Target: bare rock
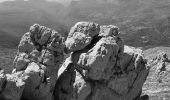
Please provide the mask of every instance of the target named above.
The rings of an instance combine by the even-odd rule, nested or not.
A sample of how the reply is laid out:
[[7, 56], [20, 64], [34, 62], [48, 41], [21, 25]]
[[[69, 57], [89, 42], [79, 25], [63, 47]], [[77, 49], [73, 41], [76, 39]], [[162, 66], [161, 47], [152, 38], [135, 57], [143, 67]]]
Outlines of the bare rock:
[[[47, 70], [46, 66], [41, 65], [37, 65], [37, 64], [33, 62], [31, 63], [30, 63], [25, 71], [24, 75], [25, 74], [29, 76], [29, 77], [25, 86], [23, 93], [23, 97], [29, 100], [33, 99], [33, 98], [37, 100], [52, 100], [52, 94], [53, 94], [51, 90], [52, 88], [51, 84], [52, 80], [50, 80], [50, 75], [47, 76], [46, 70]], [[54, 89], [54, 86], [53, 87]]]
[[90, 82], [86, 81], [82, 75], [77, 71], [76, 70], [76, 75], [73, 85], [74, 88], [73, 89], [74, 93], [73, 91], [74, 95], [73, 93], [73, 98], [70, 100], [85, 100], [88, 96], [88, 94], [89, 96], [92, 90]]
[[111, 25], [104, 25], [100, 27], [100, 32], [99, 36], [118, 36], [119, 34], [119, 28], [117, 26]]
[[[63, 76], [63, 79], [67, 79], [68, 83], [72, 83], [65, 85], [57, 85], [56, 90], [60, 100], [114, 100], [128, 100], [132, 100], [139, 99], [141, 94], [142, 88], [143, 85], [149, 72], [146, 66], [146, 60], [144, 59], [142, 50], [132, 47], [124, 46], [124, 42], [119, 36], [118, 26], [111, 25], [107, 26], [101, 26], [99, 34], [91, 36], [88, 43], [82, 42], [86, 36], [83, 32], [85, 31], [81, 28], [78, 32], [71, 30], [71, 32], [67, 38], [66, 42], [66, 47], [72, 52], [70, 56], [59, 70], [64, 73], [60, 73], [60, 76]], [[63, 75], [68, 73], [62, 70], [68, 70], [68, 67], [74, 71], [69, 72], [69, 74], [74, 73], [75, 76], [71, 78]], [[77, 27], [80, 24], [80, 26], [85, 25], [85, 23], [81, 23], [77, 23], [73, 29]], [[67, 89], [63, 88], [64, 92], [60, 90], [63, 90], [59, 87], [67, 87]], [[65, 82], [57, 80], [62, 83], [59, 84], [66, 84]], [[72, 49], [77, 47], [79, 49]]]
[[113, 68], [116, 63], [116, 57], [118, 53], [119, 47], [113, 37], [109, 37], [107, 38], [103, 38], [97, 42], [95, 46], [89, 51], [84, 55], [80, 55], [80, 58], [78, 62], [78, 65], [84, 67], [82, 68], [88, 69], [87, 76], [92, 79], [97, 80], [105, 79], [109, 79], [111, 75], [112, 71]]
[[28, 32], [29, 33], [25, 33], [22, 37], [20, 42], [18, 46], [18, 51], [21, 52], [30, 53], [34, 48], [34, 46], [31, 40], [30, 39], [30, 35], [32, 35]]
[[[74, 70], [73, 64], [71, 63], [69, 63], [68, 66], [62, 66], [59, 70], [61, 71], [60, 69], [65, 69], [60, 75], [55, 86], [54, 95], [54, 100], [71, 100], [71, 97], [72, 99], [74, 93], [73, 90], [74, 89], [73, 84], [76, 76], [76, 72]], [[67, 68], [62, 68], [62, 67], [66, 67]]]
[[99, 34], [100, 28], [100, 26], [98, 24], [90, 22], [79, 22], [75, 24], [76, 25], [72, 27], [68, 35], [68, 37], [65, 43], [66, 47], [71, 51], [73, 51], [80, 50], [84, 48], [89, 44], [90, 44], [92, 40], [92, 36], [93, 37]]
[[[149, 71], [146, 66], [146, 61], [143, 56], [143, 52], [139, 49], [127, 46], [124, 46], [124, 42], [119, 36], [119, 31], [118, 27], [113, 25], [109, 25], [101, 26], [95, 23], [89, 22], [79, 22], [72, 27], [64, 45], [64, 38], [60, 36], [57, 32], [46, 27], [36, 24], [30, 27], [29, 33], [24, 34], [20, 43], [18, 52], [16, 57], [14, 61], [14, 68], [12, 74], [4, 74], [2, 70], [0, 73], [0, 91], [1, 89], [0, 97], [6, 98], [10, 100], [18, 100], [22, 99], [31, 100], [114, 100], [135, 100], [140, 99], [141, 94], [143, 85], [145, 81]], [[71, 51], [70, 55], [61, 66], [64, 58], [64, 49]]]
[[24, 70], [26, 69], [28, 64], [30, 61], [28, 58], [28, 55], [25, 53], [19, 53], [16, 57], [14, 61], [14, 69], [15, 67], [17, 71]]
[[4, 80], [0, 82], [2, 82], [1, 85], [2, 83], [1, 88], [1, 92], [0, 97], [2, 97], [6, 100], [20, 100], [21, 97], [24, 89], [25, 87], [25, 83], [28, 78], [28, 77], [27, 75], [23, 75], [22, 72], [18, 72], [13, 74], [7, 74], [2, 76], [5, 76], [5, 80], [3, 79]]
[[53, 100], [53, 93], [55, 86], [56, 80], [57, 82], [57, 77], [59, 66], [63, 60], [64, 58], [63, 52], [64, 50], [64, 45], [63, 40], [64, 38], [55, 31], [40, 25], [36, 24], [32, 26], [31, 26], [30, 30], [31, 36], [31, 41], [33, 41], [34, 46], [38, 45], [40, 47], [35, 49], [30, 53], [28, 54], [29, 56], [30, 61], [23, 73], [24, 74], [28, 75], [29, 77], [25, 86], [22, 97], [23, 98], [30, 100], [34, 99], [39, 100]]
[[53, 94], [56, 82], [58, 78], [57, 74], [58, 74], [59, 65], [63, 62], [64, 56], [64, 52], [63, 54], [64, 48], [64, 38], [60, 35], [56, 31], [38, 24], [34, 24], [34, 25], [30, 27], [30, 31], [29, 32], [24, 34], [22, 38], [18, 47], [18, 51], [16, 56], [14, 60], [14, 64], [12, 73], [10, 74], [0, 74], [2, 76], [0, 79], [0, 86], [1, 91], [0, 96], [8, 100], [18, 100], [22, 99], [31, 100], [53, 100]]
[[30, 36], [31, 40], [36, 48], [39, 50], [41, 50], [44, 45], [51, 50], [54, 51], [60, 50], [60, 52], [63, 50], [64, 46], [63, 41], [64, 43], [64, 38], [59, 35], [57, 31], [56, 33], [56, 31], [51, 29], [44, 26], [42, 26], [38, 24], [35, 24], [31, 26], [30, 29]]
[[63, 52], [64, 46], [65, 48], [64, 42], [64, 38], [57, 32], [53, 30], [50, 38], [49, 37], [49, 41], [47, 45], [47, 48], [53, 51], [62, 52]]

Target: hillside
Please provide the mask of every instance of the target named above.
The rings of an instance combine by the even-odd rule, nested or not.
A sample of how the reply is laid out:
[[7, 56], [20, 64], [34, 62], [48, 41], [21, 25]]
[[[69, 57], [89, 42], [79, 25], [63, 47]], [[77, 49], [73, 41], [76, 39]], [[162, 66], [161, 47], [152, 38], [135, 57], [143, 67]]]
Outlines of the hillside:
[[126, 42], [128, 45], [139, 46], [148, 46], [169, 45], [169, 42], [168, 44], [170, 33], [169, 35], [170, 29], [170, 11], [169, 13], [170, 7], [170, 1], [168, 0], [161, 0], [163, 1], [155, 0], [104, 0], [101, 2], [102, 0], [84, 0], [80, 1], [76, 1], [71, 3], [70, 7], [72, 8], [66, 17], [69, 20], [79, 21], [83, 20], [88, 21], [93, 21], [104, 24], [114, 24], [120, 27], [121, 32], [123, 37], [124, 37]]
[[[18, 40], [27, 29], [34, 23], [38, 23], [45, 26], [50, 27], [58, 31], [62, 34], [66, 35], [70, 27], [74, 24], [79, 21], [91, 21], [96, 22], [100, 24], [112, 24], [117, 25], [120, 29], [121, 35], [124, 39], [126, 44], [128, 45], [147, 48], [159, 46], [163, 45], [164, 46], [169, 46], [169, 42], [170, 38], [170, 1], [168, 0], [110, 0], [74, 0], [67, 6], [63, 6], [63, 4], [56, 2], [50, 2], [43, 0], [28, 0], [30, 1], [16, 0], [18, 1], [0, 3], [0, 25], [1, 37], [5, 34], [10, 34], [10, 36], [14, 37]], [[11, 45], [14, 47], [16, 45]]]
[[[46, 26], [52, 27], [52, 28], [57, 30], [60, 31], [62, 30], [62, 25], [59, 19], [60, 19], [61, 14], [58, 15], [58, 12], [61, 12], [62, 8], [63, 10], [63, 5], [58, 3], [49, 2], [40, 0], [32, 0], [28, 1], [18, 0], [17, 1], [0, 3], [0, 34], [2, 39], [3, 37], [3, 40], [8, 40], [8, 37], [7, 39], [6, 34], [11, 37], [15, 37], [18, 41], [23, 34], [29, 27], [31, 25], [34, 23], [39, 23]], [[9, 44], [9, 45], [14, 46], [16, 45], [11, 45], [10, 41]], [[57, 19], [59, 20], [56, 20]]]

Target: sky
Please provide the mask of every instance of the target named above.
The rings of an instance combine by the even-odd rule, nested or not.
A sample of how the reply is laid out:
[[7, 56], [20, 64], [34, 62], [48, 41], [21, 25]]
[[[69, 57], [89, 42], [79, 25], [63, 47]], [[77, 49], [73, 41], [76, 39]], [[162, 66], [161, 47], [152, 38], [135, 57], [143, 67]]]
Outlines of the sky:
[[13, 0], [0, 0], [0, 3], [6, 1], [15, 1]]

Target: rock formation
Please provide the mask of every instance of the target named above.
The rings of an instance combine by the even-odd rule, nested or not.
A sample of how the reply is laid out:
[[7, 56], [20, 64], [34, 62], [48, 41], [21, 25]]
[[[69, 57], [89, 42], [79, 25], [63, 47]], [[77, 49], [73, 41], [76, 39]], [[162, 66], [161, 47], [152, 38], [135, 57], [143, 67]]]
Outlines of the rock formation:
[[[0, 71], [0, 97], [5, 98], [5, 100], [114, 100], [139, 100], [142, 91], [142, 87], [145, 81], [149, 71], [146, 66], [146, 61], [143, 57], [142, 51], [140, 49], [136, 49], [132, 47], [125, 46], [123, 40], [119, 36], [119, 28], [113, 25], [106, 25], [100, 26], [99, 24], [91, 22], [78, 22], [72, 27], [64, 44], [64, 40], [57, 32], [53, 30], [40, 25], [36, 24], [30, 27], [30, 31], [24, 34], [19, 44], [17, 56], [15, 57], [13, 66], [13, 70], [11, 74], [4, 74], [3, 70]], [[64, 60], [64, 51], [71, 55]]]
[[1, 85], [0, 83], [2, 97], [3, 97], [10, 100], [21, 100], [19, 99], [28, 100], [53, 100], [53, 91], [55, 87], [55, 84], [57, 80], [57, 75], [59, 67], [64, 58], [63, 49], [64, 51], [64, 41], [62, 37], [55, 31], [49, 28], [44, 27], [37, 24], [34, 24], [34, 25], [30, 27], [30, 31], [29, 32], [24, 34], [19, 44], [18, 48], [18, 52], [14, 60], [13, 73], [9, 74], [4, 75], [1, 71]]
[[98, 24], [89, 22], [80, 22], [71, 28], [65, 43], [66, 47], [71, 53], [70, 57], [66, 59], [63, 65], [59, 70], [60, 74], [58, 76], [59, 78], [56, 84], [55, 93], [54, 91], [55, 100], [136, 100], [140, 99], [143, 84], [145, 81], [149, 71], [146, 67], [146, 60], [143, 58], [141, 50], [126, 46], [124, 48], [124, 42], [119, 36], [118, 27], [112, 25], [104, 26], [99, 26]]

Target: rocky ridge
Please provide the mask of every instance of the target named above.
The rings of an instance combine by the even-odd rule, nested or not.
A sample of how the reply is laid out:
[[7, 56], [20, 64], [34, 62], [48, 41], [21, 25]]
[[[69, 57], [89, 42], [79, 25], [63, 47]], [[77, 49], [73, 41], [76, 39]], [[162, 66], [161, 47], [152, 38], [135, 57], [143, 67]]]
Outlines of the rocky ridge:
[[[146, 66], [146, 61], [143, 57], [142, 51], [140, 49], [136, 49], [132, 47], [124, 46], [124, 42], [119, 36], [119, 28], [113, 25], [104, 25], [102, 26], [96, 23], [90, 22], [77, 22], [71, 29], [65, 42], [64, 43], [64, 38], [55, 31], [49, 28], [35, 24], [30, 27], [30, 31], [27, 33], [25, 33], [20, 42], [18, 48], [18, 52], [15, 59], [14, 58], [13, 70], [11, 74], [5, 74], [1, 69], [0, 76], [0, 92], [1, 98], [4, 98], [6, 100], [112, 100], [114, 97], [114, 100], [139, 100], [142, 92], [142, 87], [144, 83], [149, 72], [149, 70]], [[70, 56], [64, 60], [64, 53], [70, 53]]]

